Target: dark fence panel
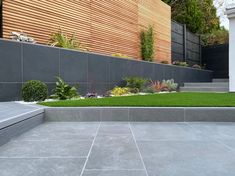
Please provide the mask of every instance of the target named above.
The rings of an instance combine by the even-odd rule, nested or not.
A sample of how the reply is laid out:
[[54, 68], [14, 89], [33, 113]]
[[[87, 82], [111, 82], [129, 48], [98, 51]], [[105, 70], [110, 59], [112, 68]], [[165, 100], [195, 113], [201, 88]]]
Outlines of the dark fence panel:
[[209, 71], [183, 67], [153, 63], [128, 59], [123, 59], [91, 53], [87, 53], [64, 49], [39, 45], [30, 44], [4, 40], [0, 40], [0, 101], [19, 100], [21, 96], [20, 94], [22, 85], [29, 80], [40, 80], [44, 82], [48, 85], [50, 92], [55, 86], [56, 76], [60, 76], [68, 83], [72, 85], [79, 83], [80, 87], [78, 92], [83, 95], [89, 92], [96, 92], [100, 94], [104, 94], [108, 90], [112, 89], [114, 86], [119, 84], [124, 76], [138, 76], [152, 79], [153, 80], [173, 79], [177, 82], [181, 84], [185, 82], [206, 82], [211, 81], [213, 72]]
[[214, 71], [214, 78], [228, 78], [229, 76], [229, 46], [228, 44], [224, 44], [222, 45], [218, 45], [206, 46], [202, 48], [202, 61], [205, 65], [206, 63], [206, 68]]
[[201, 64], [201, 46], [200, 37], [195, 34], [190, 32], [186, 27], [186, 26], [177, 22], [173, 21], [172, 22], [172, 61], [185, 61], [191, 66], [195, 64]]

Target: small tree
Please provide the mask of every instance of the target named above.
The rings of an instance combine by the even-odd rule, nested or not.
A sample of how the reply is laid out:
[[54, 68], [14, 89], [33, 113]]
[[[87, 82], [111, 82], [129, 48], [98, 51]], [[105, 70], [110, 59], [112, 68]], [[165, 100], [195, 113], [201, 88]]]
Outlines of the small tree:
[[150, 25], [146, 31], [144, 30], [142, 30], [140, 34], [141, 46], [141, 55], [142, 59], [148, 61], [152, 61], [154, 56], [154, 30], [153, 26]]

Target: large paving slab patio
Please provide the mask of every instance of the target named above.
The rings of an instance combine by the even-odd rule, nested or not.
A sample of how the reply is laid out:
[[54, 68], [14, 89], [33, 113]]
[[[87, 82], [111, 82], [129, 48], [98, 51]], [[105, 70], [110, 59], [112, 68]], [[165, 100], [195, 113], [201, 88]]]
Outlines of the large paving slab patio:
[[235, 123], [152, 123], [104, 122], [91, 122], [87, 123], [83, 122], [47, 122], [11, 140], [8, 144], [0, 146], [0, 175], [3, 176], [102, 176], [223, 176], [235, 176]]

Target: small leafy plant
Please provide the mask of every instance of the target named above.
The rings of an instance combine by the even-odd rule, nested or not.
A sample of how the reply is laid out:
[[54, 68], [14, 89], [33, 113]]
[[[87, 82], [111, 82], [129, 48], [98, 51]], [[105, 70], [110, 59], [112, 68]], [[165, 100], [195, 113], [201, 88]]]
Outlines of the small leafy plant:
[[192, 68], [201, 69], [203, 68], [199, 65], [197, 64], [196, 64], [192, 66]]
[[174, 79], [169, 79], [171, 80], [164, 80], [163, 79], [162, 84], [165, 85], [168, 91], [176, 91], [178, 87], [178, 84], [174, 82]]
[[119, 96], [129, 94], [130, 93], [130, 89], [126, 87], [114, 87], [111, 91], [111, 95], [115, 96]]
[[120, 53], [117, 53], [110, 55], [114, 57], [125, 58], [130, 58], [128, 56]]
[[189, 65], [188, 66], [187, 62], [175, 61], [171, 64], [179, 66], [188, 67]]
[[63, 81], [60, 77], [57, 77], [56, 88], [54, 89], [54, 93], [51, 97], [56, 99], [63, 100], [70, 99], [78, 96], [77, 89], [78, 88], [70, 86]]
[[144, 30], [143, 29], [140, 33], [141, 47], [141, 53], [142, 59], [146, 61], [150, 61], [150, 63], [153, 59], [154, 55], [154, 27], [150, 25], [146, 31]]
[[58, 47], [71, 49], [82, 50], [83, 48], [81, 46], [80, 42], [78, 41], [75, 33], [70, 37], [60, 29], [59, 30], [59, 31], [55, 33], [52, 34], [50, 40], [49, 44], [52, 46], [54, 46]]
[[27, 82], [23, 85], [22, 92], [22, 97], [24, 101], [28, 102], [39, 101], [43, 101], [47, 98], [48, 94], [48, 89], [46, 84], [40, 81], [36, 80], [32, 80]]
[[134, 93], [137, 93], [143, 89], [148, 80], [143, 78], [137, 77], [126, 77], [123, 79], [126, 83], [126, 87], [130, 88], [130, 91]]
[[151, 83], [150, 88], [155, 92], [167, 91], [168, 89], [167, 85], [159, 81], [152, 81], [151, 79]]
[[165, 60], [164, 60], [159, 63], [163, 64], [169, 64], [169, 61]]

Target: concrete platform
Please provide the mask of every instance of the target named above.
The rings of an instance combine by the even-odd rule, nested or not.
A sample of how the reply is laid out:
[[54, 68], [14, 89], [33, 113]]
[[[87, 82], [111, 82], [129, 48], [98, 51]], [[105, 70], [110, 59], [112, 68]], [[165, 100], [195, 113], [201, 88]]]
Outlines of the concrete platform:
[[230, 176], [234, 176], [235, 170], [235, 123], [172, 123], [140, 122], [136, 123], [124, 122], [47, 122], [13, 139], [8, 143], [0, 147], [0, 164], [1, 176], [101, 176], [219, 176], [223, 175]]
[[42, 123], [43, 123], [44, 117], [43, 112], [44, 114], [44, 108], [36, 105], [23, 105], [18, 103], [10, 102], [0, 102], [0, 145], [1, 145], [9, 141], [11, 138], [21, 134], [22, 133]]

